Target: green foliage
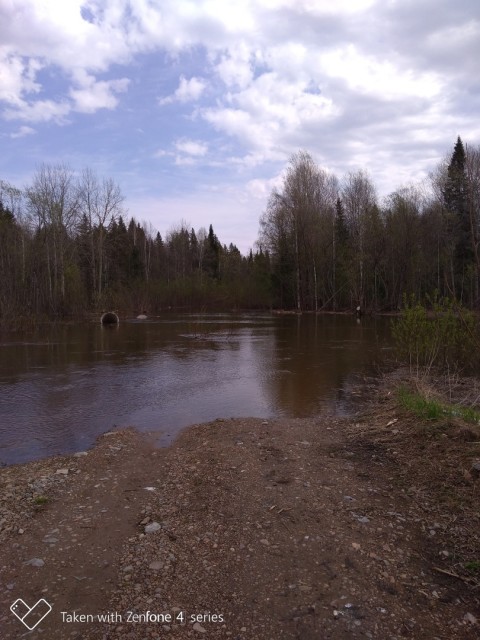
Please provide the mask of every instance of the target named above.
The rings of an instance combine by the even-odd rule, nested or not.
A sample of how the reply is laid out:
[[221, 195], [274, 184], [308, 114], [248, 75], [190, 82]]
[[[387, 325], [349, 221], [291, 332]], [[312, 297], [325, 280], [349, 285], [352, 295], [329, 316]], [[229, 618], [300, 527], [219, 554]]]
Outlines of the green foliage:
[[467, 189], [466, 184], [466, 157], [462, 139], [458, 137], [452, 156], [450, 163], [448, 167], [447, 180], [444, 189], [444, 198], [447, 209], [460, 217], [465, 216], [466, 204], [466, 193]]
[[480, 414], [472, 408], [459, 405], [446, 404], [434, 399], [428, 398], [418, 393], [411, 392], [406, 386], [401, 386], [397, 393], [399, 403], [401, 407], [411, 412], [419, 418], [423, 420], [436, 421], [447, 418], [459, 418], [466, 422], [477, 425], [480, 424]]
[[412, 295], [409, 299], [404, 295], [404, 306], [400, 318], [392, 321], [392, 331], [399, 359], [408, 364], [411, 372], [428, 374], [432, 369], [437, 367], [449, 372], [465, 369], [472, 366], [478, 346], [477, 329], [474, 314], [446, 298], [440, 299], [436, 296], [430, 300], [429, 309]]
[[443, 406], [438, 402], [434, 400], [428, 399], [419, 394], [410, 392], [404, 385], [398, 391], [398, 399], [401, 407], [415, 414], [419, 418], [426, 420], [437, 420], [445, 416]]
[[465, 568], [473, 573], [480, 573], [480, 561], [476, 560], [474, 561], [470, 561], [465, 564]]
[[370, 177], [362, 171], [348, 173], [342, 181], [316, 164], [306, 151], [293, 155], [281, 187], [273, 191], [261, 219], [258, 249], [243, 257], [234, 244], [221, 243], [211, 224], [196, 231], [183, 221], [163, 237], [150, 226], [126, 215], [120, 187], [86, 168], [81, 175], [64, 165], [42, 165], [24, 191], [0, 180], [0, 326], [19, 325], [19, 318], [52, 318], [116, 307], [121, 313], [175, 309], [285, 308], [309, 311], [354, 310], [359, 303], [365, 312], [400, 309], [403, 291], [417, 296], [409, 299], [395, 331], [399, 356], [413, 368], [440, 366], [449, 370], [469, 366], [480, 349], [472, 316], [452, 305], [434, 300], [423, 306], [416, 302], [435, 289], [472, 309], [480, 309], [480, 147], [464, 146], [459, 138], [450, 158], [432, 176], [433, 198], [414, 187], [398, 189], [380, 204]]

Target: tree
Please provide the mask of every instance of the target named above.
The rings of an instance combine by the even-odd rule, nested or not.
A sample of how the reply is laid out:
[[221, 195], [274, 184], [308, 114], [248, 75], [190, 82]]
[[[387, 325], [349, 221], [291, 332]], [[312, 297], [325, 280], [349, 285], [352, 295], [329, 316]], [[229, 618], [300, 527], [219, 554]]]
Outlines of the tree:
[[220, 241], [214, 232], [212, 224], [210, 224], [206, 244], [204, 262], [207, 272], [214, 280], [218, 280], [220, 276], [220, 259], [222, 248]]
[[450, 273], [452, 292], [455, 297], [462, 299], [464, 295], [468, 270], [473, 261], [473, 243], [471, 224], [468, 207], [468, 182], [466, 168], [466, 155], [462, 140], [458, 137], [447, 171], [446, 181], [444, 185], [443, 194], [447, 217], [448, 232], [452, 239], [452, 249], [450, 265]]
[[188, 230], [189, 225], [182, 219], [179, 225], [172, 228], [167, 235], [166, 241], [168, 249], [170, 270], [174, 279], [185, 278], [191, 274], [192, 266], [190, 257], [191, 255], [191, 236]]
[[77, 191], [72, 170], [65, 165], [49, 165], [43, 164], [36, 172], [32, 186], [26, 189], [27, 206], [37, 231], [42, 236], [47, 268], [47, 296], [50, 308], [54, 314], [63, 313], [66, 295], [65, 280], [66, 267], [73, 245], [72, 240], [79, 218], [80, 210]]
[[332, 307], [335, 311], [339, 306], [348, 306], [348, 302], [346, 296], [348, 292], [346, 289], [349, 282], [348, 273], [348, 268], [350, 260], [350, 252], [349, 233], [345, 218], [344, 208], [340, 197], [337, 197], [335, 208], [334, 239], [333, 248], [333, 294]]
[[341, 196], [352, 246], [352, 260], [354, 267], [354, 277], [352, 281], [355, 303], [363, 307], [365, 306], [365, 238], [368, 214], [376, 203], [376, 194], [374, 186], [368, 174], [362, 170], [348, 173], [342, 184]]
[[[282, 304], [293, 295], [297, 310], [308, 308], [317, 310], [319, 306], [319, 299], [328, 297], [328, 289], [333, 287], [333, 263], [335, 205], [338, 194], [338, 188], [335, 176], [318, 167], [308, 153], [301, 151], [291, 157], [281, 191], [274, 190], [269, 198], [267, 209], [260, 220], [261, 232], [260, 246], [267, 248], [272, 256], [274, 284], [279, 291]], [[327, 277], [319, 278], [320, 271]]]
[[287, 209], [281, 194], [274, 190], [271, 194], [267, 203], [267, 207], [260, 220], [260, 234], [259, 245], [261, 252], [264, 248], [271, 255], [272, 285], [275, 303], [282, 308], [287, 308], [295, 305], [295, 259], [290, 221], [287, 214]]
[[0, 272], [1, 276], [0, 281], [0, 318], [6, 321], [12, 319], [18, 311], [21, 304], [21, 294], [24, 290], [24, 286], [19, 288], [17, 280], [21, 271], [23, 281], [23, 268], [20, 270], [21, 260], [21, 254], [19, 250], [19, 239], [23, 236], [22, 231], [16, 222], [15, 217], [10, 207], [7, 204], [9, 198], [5, 197], [9, 187], [6, 183], [0, 183]]
[[200, 276], [200, 285], [203, 281], [204, 261], [207, 247], [207, 241], [208, 235], [206, 229], [201, 226], [196, 235], [197, 239], [197, 248], [198, 268]]
[[466, 151], [466, 162], [465, 166], [467, 181], [467, 201], [468, 219], [470, 227], [470, 236], [472, 248], [472, 255], [474, 267], [474, 273], [472, 287], [472, 304], [478, 308], [480, 305], [480, 146], [467, 146]]
[[101, 299], [105, 280], [105, 239], [108, 223], [116, 217], [122, 214], [122, 205], [124, 198], [118, 185], [110, 178], [99, 179], [93, 170], [87, 167], [82, 172], [78, 185], [78, 199], [80, 211], [86, 221], [90, 248], [90, 266], [92, 274], [92, 281], [93, 291], [97, 299]]
[[385, 286], [389, 296], [389, 305], [395, 309], [401, 307], [403, 295], [407, 293], [420, 294], [419, 287], [421, 283], [419, 272], [423, 248], [421, 242], [421, 195], [418, 190], [413, 187], [405, 187], [394, 192], [387, 198], [385, 212], [385, 248], [388, 265], [385, 275]]

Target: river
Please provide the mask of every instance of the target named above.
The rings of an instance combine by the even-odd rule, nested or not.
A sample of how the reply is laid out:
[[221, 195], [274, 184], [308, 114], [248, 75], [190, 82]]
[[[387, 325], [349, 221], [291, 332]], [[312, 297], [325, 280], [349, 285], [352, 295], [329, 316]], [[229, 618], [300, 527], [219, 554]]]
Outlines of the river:
[[3, 336], [0, 342], [0, 463], [10, 464], [89, 448], [99, 434], [116, 427], [133, 426], [142, 431], [160, 431], [159, 444], [168, 444], [179, 431], [189, 424], [231, 417], [301, 417], [326, 411], [344, 414], [352, 408], [352, 388], [359, 376], [375, 374], [378, 364], [390, 353], [391, 341], [388, 319], [363, 318], [360, 323], [354, 316], [334, 316], [249, 314], [233, 315], [229, 314], [205, 315], [189, 314], [120, 322], [119, 326], [105, 328], [98, 324], [67, 324], [44, 327], [28, 340]]

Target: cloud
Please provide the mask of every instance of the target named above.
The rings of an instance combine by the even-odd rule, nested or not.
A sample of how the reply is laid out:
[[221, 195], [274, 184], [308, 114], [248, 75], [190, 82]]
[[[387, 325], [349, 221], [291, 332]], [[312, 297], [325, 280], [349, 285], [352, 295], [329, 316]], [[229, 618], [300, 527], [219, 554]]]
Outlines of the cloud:
[[172, 95], [159, 99], [158, 102], [161, 106], [175, 102], [185, 103], [198, 100], [204, 91], [207, 85], [205, 81], [200, 78], [193, 77], [188, 80], [182, 75], [177, 89]]
[[204, 109], [200, 114], [217, 130], [237, 139], [248, 151], [245, 157], [245, 162], [250, 165], [272, 160], [276, 161], [294, 151], [291, 139], [295, 132], [308, 125], [321, 127], [331, 123], [338, 110], [331, 98], [322, 95], [312, 87], [308, 80], [284, 78], [279, 71], [269, 71], [258, 76], [245, 89], [229, 93], [226, 104]]
[[125, 78], [107, 81], [96, 81], [94, 77], [83, 73], [79, 79], [80, 88], [76, 89], [70, 89], [69, 95], [73, 102], [72, 109], [79, 112], [86, 113], [93, 113], [102, 108], [113, 109], [118, 105], [118, 99], [115, 94], [125, 92], [130, 84], [130, 80]]
[[34, 123], [53, 121], [63, 125], [66, 121], [66, 116], [71, 112], [71, 104], [65, 100], [58, 102], [48, 99], [46, 100], [39, 100], [31, 102], [20, 100], [16, 108], [9, 108], [4, 111], [4, 117], [8, 120], [23, 120]]
[[0, 47], [0, 100], [10, 105], [21, 105], [23, 94], [34, 93], [39, 93], [41, 89], [41, 85], [35, 81], [35, 75], [42, 66], [37, 60], [25, 60], [21, 56], [11, 53], [5, 48]]
[[23, 137], [34, 134], [35, 132], [36, 131], [32, 128], [27, 126], [21, 126], [17, 131], [10, 134], [10, 138], [14, 139]]
[[174, 144], [178, 152], [184, 153], [188, 155], [197, 156], [205, 156], [208, 151], [208, 145], [203, 142], [191, 140], [183, 139], [184, 140], [179, 140]]
[[248, 181], [245, 186], [245, 190], [253, 197], [265, 201], [274, 189], [279, 190], [281, 189], [285, 175], [285, 170], [273, 177], [266, 179], [253, 179]]
[[172, 153], [164, 149], [158, 149], [153, 155], [154, 158], [160, 158], [168, 156], [173, 155]]
[[252, 82], [254, 73], [255, 55], [247, 44], [244, 42], [230, 47], [228, 51], [220, 55], [220, 61], [214, 65], [215, 71], [223, 82], [228, 87], [238, 87], [243, 90]]
[[[66, 115], [73, 109], [92, 114], [97, 108], [113, 108], [118, 104], [114, 94], [127, 90], [126, 78], [105, 80], [97, 78], [98, 74], [107, 72], [113, 64], [127, 64], [135, 54], [144, 49], [148, 50], [148, 30], [141, 39], [134, 34], [144, 26], [140, 18], [151, 17], [141, 13], [130, 27], [124, 22], [129, 10], [123, 0], [108, 0], [104, 2], [74, 0], [58, 3], [33, 0], [17, 0], [0, 4], [0, 101], [7, 105], [4, 115], [9, 119], [40, 121], [53, 120], [64, 124]], [[48, 88], [45, 75], [41, 82], [38, 74], [44, 69], [66, 81], [67, 88], [54, 99], [39, 95]], [[87, 85], [79, 86], [76, 80], [79, 76], [94, 78]], [[139, 0], [135, 3], [139, 10], [144, 3]]]
[[378, 56], [362, 54], [354, 45], [349, 44], [324, 53], [320, 56], [318, 62], [326, 77], [343, 80], [352, 92], [365, 94], [376, 97], [380, 100], [392, 100], [399, 99], [403, 100], [414, 97], [434, 99], [443, 88], [443, 82], [436, 74], [424, 72], [420, 73], [412, 70], [400, 68], [391, 61], [379, 59]]
[[[167, 189], [175, 176], [198, 176], [206, 166], [221, 189], [224, 181], [241, 175], [244, 187], [257, 207], [291, 154], [301, 148], [309, 150], [318, 162], [339, 174], [365, 165], [384, 191], [409, 178], [423, 177], [459, 133], [467, 138], [479, 135], [478, 114], [480, 107], [477, 66], [480, 55], [480, 15], [476, 0], [408, 0], [385, 2], [378, 0], [240, 0], [162, 0], [67, 0], [58, 3], [35, 0], [0, 2], [0, 109], [3, 117], [22, 124], [51, 122], [76, 127], [75, 112], [92, 116], [100, 110], [109, 110], [107, 129], [121, 131], [122, 135], [106, 137], [103, 146], [108, 151], [120, 138], [127, 147], [129, 133], [141, 126], [145, 134], [135, 150], [135, 166], [148, 173], [148, 162], [169, 177], [164, 184]], [[110, 155], [125, 158], [124, 150], [113, 149]], [[182, 165], [195, 165], [195, 171], [185, 172]], [[171, 104], [177, 108], [158, 109]]]
[[206, 142], [184, 138], [176, 140], [173, 144], [173, 149], [169, 150], [163, 148], [157, 149], [153, 155], [153, 157], [157, 159], [164, 158], [173, 158], [175, 165], [179, 166], [196, 164], [199, 160], [207, 155], [209, 148]]
[[176, 151], [174, 155], [175, 159], [175, 163], [177, 166], [197, 164], [200, 160], [206, 156], [208, 152], [208, 145], [204, 142], [186, 139], [176, 140], [174, 144]]

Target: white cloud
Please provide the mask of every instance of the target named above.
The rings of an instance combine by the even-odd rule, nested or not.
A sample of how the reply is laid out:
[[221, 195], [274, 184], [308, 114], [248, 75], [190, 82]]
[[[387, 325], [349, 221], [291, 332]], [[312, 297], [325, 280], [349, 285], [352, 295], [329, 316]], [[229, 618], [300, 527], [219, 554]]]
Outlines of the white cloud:
[[183, 76], [180, 77], [179, 86], [173, 95], [157, 100], [161, 106], [175, 102], [185, 103], [198, 100], [204, 91], [207, 85], [205, 81], [200, 78], [193, 77], [188, 80]]
[[19, 138], [34, 134], [35, 132], [36, 131], [32, 128], [27, 126], [21, 126], [17, 131], [10, 134], [10, 137], [13, 139]]
[[204, 142], [186, 139], [176, 140], [174, 145], [176, 150], [175, 157], [175, 163], [177, 166], [190, 165], [196, 164], [208, 154], [208, 145]]
[[372, 55], [368, 56], [360, 53], [354, 45], [350, 44], [321, 54], [316, 61], [327, 77], [344, 80], [351, 91], [363, 93], [383, 99], [405, 99], [410, 97], [433, 98], [441, 92], [443, 84], [438, 76], [432, 73], [419, 73], [409, 69], [403, 69], [388, 61]]
[[70, 89], [69, 95], [73, 102], [73, 110], [84, 113], [93, 113], [102, 108], [113, 109], [118, 105], [118, 99], [114, 94], [125, 92], [130, 84], [130, 80], [125, 78], [107, 81], [96, 81], [94, 77], [83, 74], [80, 83], [80, 88], [76, 89]]
[[208, 151], [208, 145], [202, 142], [191, 140], [184, 139], [176, 141], [175, 146], [178, 151], [185, 154], [193, 156], [205, 156]]
[[227, 87], [233, 87], [237, 86], [242, 89], [248, 86], [253, 79], [254, 63], [252, 52], [245, 42], [241, 42], [239, 45], [230, 47], [228, 51], [222, 54], [220, 61], [215, 66], [215, 71]]
[[[248, 175], [246, 189], [255, 202], [270, 189], [269, 172], [276, 176], [290, 154], [302, 147], [312, 152], [316, 159], [339, 173], [365, 163], [386, 187], [407, 171], [421, 173], [457, 134], [477, 136], [479, 101], [476, 67], [480, 49], [480, 20], [474, 0], [408, 0], [385, 2], [378, 0], [167, 0], [67, 0], [58, 3], [41, 0], [0, 0], [0, 101], [4, 118], [28, 122], [67, 122], [74, 112], [93, 114], [100, 109], [115, 109], [128, 89], [132, 131], [137, 128], [135, 99], [142, 100], [138, 113], [145, 133], [136, 158], [164, 158], [164, 162], [150, 163], [175, 175], [176, 165], [197, 164]], [[247, 172], [262, 165], [261, 180]], [[158, 105], [182, 105], [181, 109], [158, 110]], [[149, 141], [154, 140], [159, 149], [154, 153]], [[142, 75], [146, 59], [152, 66]]]
[[274, 189], [279, 190], [282, 186], [285, 174], [285, 170], [273, 177], [266, 179], [254, 179], [247, 182], [244, 189], [254, 198], [264, 201], [266, 201], [269, 196]]
[[154, 158], [159, 158], [171, 155], [173, 154], [164, 149], [158, 149], [153, 155]]
[[292, 81], [281, 76], [279, 71], [264, 73], [258, 77], [244, 90], [228, 94], [228, 104], [203, 110], [201, 115], [219, 131], [234, 137], [250, 151], [245, 158], [246, 164], [250, 165], [270, 160], [277, 160], [294, 151], [288, 140], [304, 126], [326, 126], [339, 111], [330, 98], [310, 91], [310, 87], [302, 80]]
[[41, 85], [35, 81], [35, 74], [40, 68], [40, 62], [33, 60], [27, 61], [23, 59], [18, 55], [10, 53], [6, 47], [0, 47], [0, 100], [12, 105], [17, 105], [21, 104], [23, 95], [27, 93], [38, 93], [41, 89]]
[[[63, 2], [42, 2], [38, 0], [17, 0], [0, 4], [0, 101], [9, 105], [5, 114], [7, 118], [29, 119], [33, 121], [62, 120], [71, 109], [92, 113], [98, 108], [114, 108], [117, 102], [113, 94], [126, 90], [126, 79], [92, 82], [87, 86], [79, 86], [75, 79], [79, 76], [91, 76], [108, 70], [112, 64], [127, 63], [141, 47], [140, 41], [132, 46], [130, 36], [134, 28], [127, 29], [124, 22], [128, 6], [121, 0], [110, 0], [101, 4], [94, 1], [70, 0]], [[39, 80], [38, 73], [43, 69], [53, 70], [72, 85], [64, 93], [54, 100], [38, 96], [44, 88]], [[81, 10], [84, 4], [94, 17], [93, 22], [83, 19]]]
[[21, 100], [16, 108], [9, 108], [5, 110], [4, 117], [8, 120], [24, 120], [30, 122], [42, 122], [55, 121], [60, 124], [66, 123], [66, 116], [71, 112], [71, 104], [66, 101], [56, 102], [47, 98], [47, 100], [40, 100], [33, 102], [28, 102]]

